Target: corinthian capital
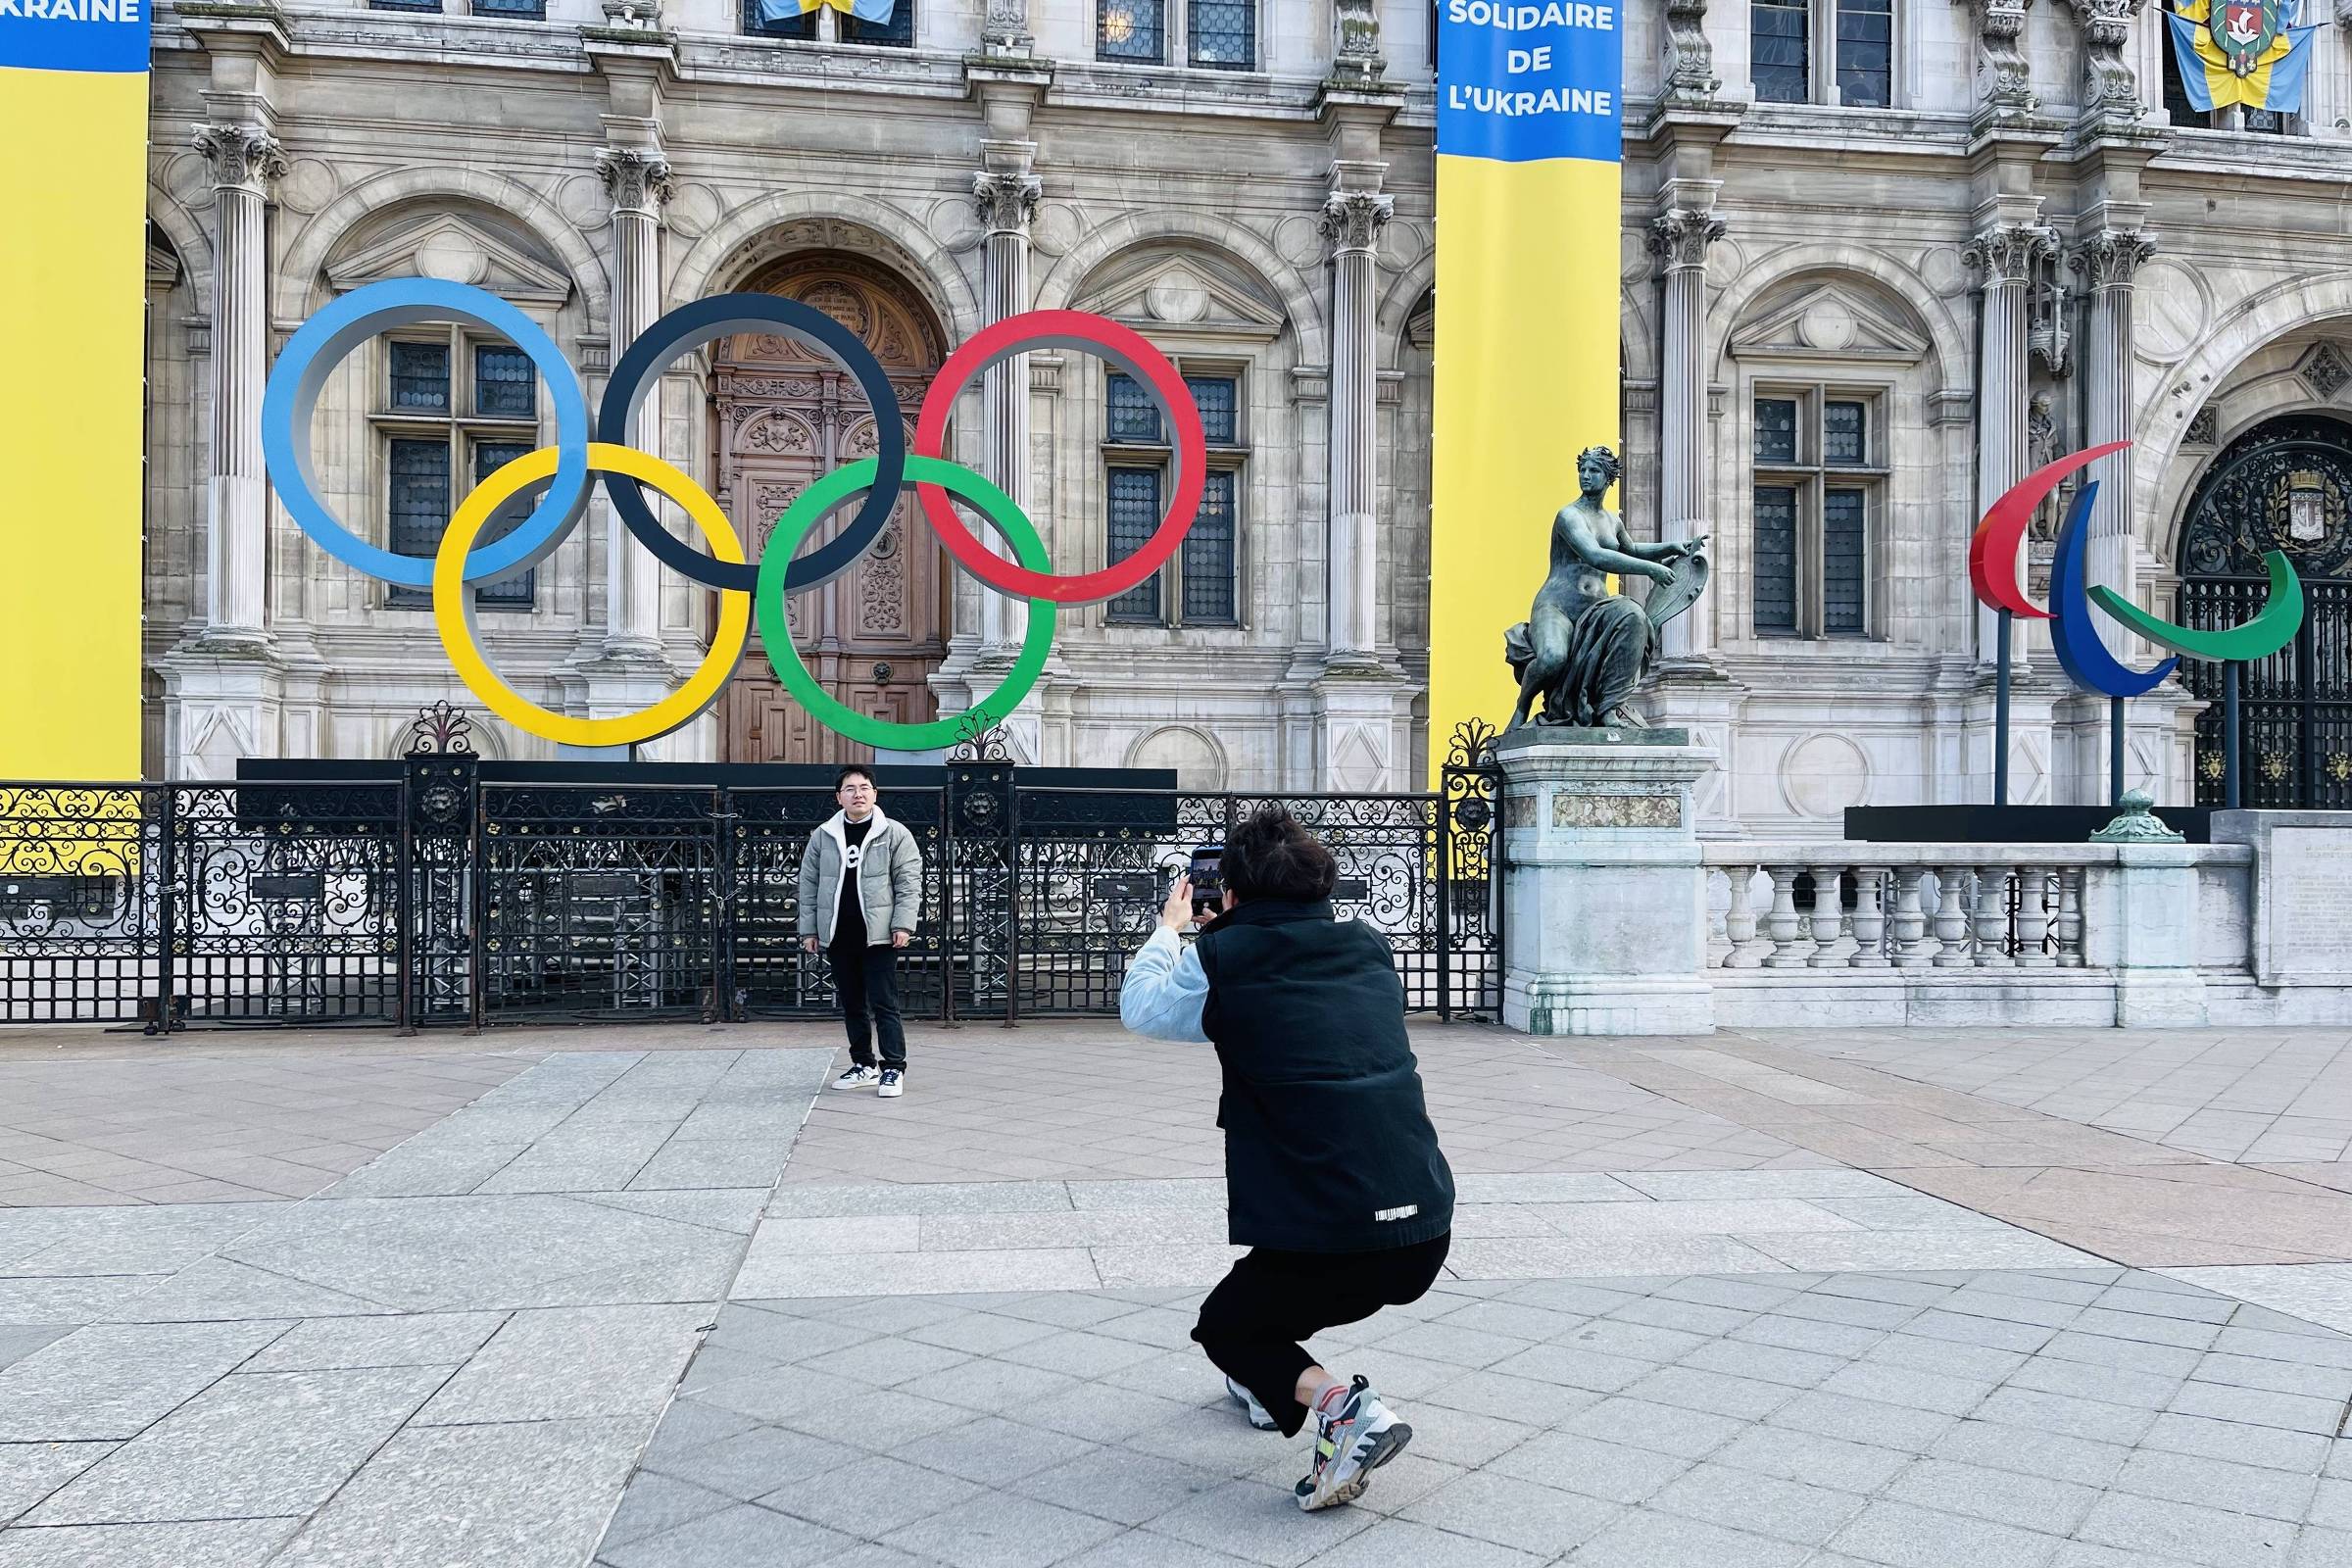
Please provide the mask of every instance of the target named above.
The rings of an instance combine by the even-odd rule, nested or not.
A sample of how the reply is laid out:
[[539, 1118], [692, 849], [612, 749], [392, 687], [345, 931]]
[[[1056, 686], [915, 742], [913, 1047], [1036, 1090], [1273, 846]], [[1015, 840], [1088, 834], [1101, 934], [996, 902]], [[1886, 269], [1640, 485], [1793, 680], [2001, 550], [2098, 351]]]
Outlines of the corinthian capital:
[[1981, 116], [1995, 122], [2023, 120], [2037, 106], [2032, 89], [2030, 65], [2023, 51], [2022, 36], [2031, 0], [1968, 0], [1975, 17], [1978, 41], [1978, 74], [1982, 85]]
[[987, 232], [1025, 234], [1036, 207], [1042, 195], [1042, 181], [1033, 174], [1017, 172], [983, 172], [974, 173], [972, 187], [976, 210]]
[[2082, 120], [2101, 119], [2136, 122], [2143, 113], [2136, 76], [2125, 54], [2133, 22], [2144, 9], [2145, 0], [2069, 0], [2084, 40], [2086, 84], [2081, 111]]
[[2082, 276], [2091, 290], [2132, 286], [2139, 267], [2156, 253], [2155, 240], [2137, 230], [2103, 229], [2086, 237], [2068, 255], [2068, 269]]
[[1652, 219], [1645, 240], [1646, 251], [1666, 270], [1704, 267], [1708, 248], [1725, 234], [1727, 225], [1707, 212], [1673, 207]]
[[1348, 252], [1369, 252], [1376, 249], [1380, 232], [1394, 216], [1394, 198], [1385, 194], [1361, 191], [1340, 191], [1328, 196], [1320, 216], [1319, 232], [1331, 244], [1334, 254]]
[[2055, 258], [2059, 245], [2055, 231], [2044, 224], [1999, 223], [1980, 233], [1961, 249], [1962, 260], [1981, 274], [1980, 285], [2022, 284], [2031, 282], [2036, 264]]
[[191, 139], [194, 148], [210, 162], [215, 187], [240, 188], [266, 194], [269, 184], [285, 173], [289, 163], [278, 140], [262, 130], [246, 125], [220, 124], [199, 126]]
[[621, 148], [601, 150], [596, 157], [596, 169], [617, 213], [655, 214], [669, 198], [673, 189], [670, 166], [664, 156], [658, 151]]

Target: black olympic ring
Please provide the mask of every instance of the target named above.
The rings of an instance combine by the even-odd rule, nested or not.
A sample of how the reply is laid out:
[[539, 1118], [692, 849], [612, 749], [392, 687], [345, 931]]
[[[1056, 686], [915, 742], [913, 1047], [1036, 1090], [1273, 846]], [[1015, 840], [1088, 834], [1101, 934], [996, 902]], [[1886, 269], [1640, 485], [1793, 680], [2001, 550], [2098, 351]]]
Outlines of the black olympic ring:
[[[628, 446], [630, 421], [671, 360], [685, 350], [744, 331], [775, 332], [828, 355], [858, 382], [876, 419], [876, 474], [862, 506], [852, 523], [819, 549], [790, 562], [784, 591], [800, 593], [828, 581], [853, 565], [882, 532], [902, 491], [907, 442], [902, 408], [885, 369], [855, 334], [819, 308], [764, 293], [733, 293], [691, 303], [664, 315], [635, 340], [612, 371], [599, 413], [598, 441]], [[635, 478], [608, 471], [602, 475], [608, 495], [624, 523], [641, 543], [668, 567], [710, 587], [752, 592], [760, 581], [758, 564], [717, 562], [669, 532], [652, 513]]]

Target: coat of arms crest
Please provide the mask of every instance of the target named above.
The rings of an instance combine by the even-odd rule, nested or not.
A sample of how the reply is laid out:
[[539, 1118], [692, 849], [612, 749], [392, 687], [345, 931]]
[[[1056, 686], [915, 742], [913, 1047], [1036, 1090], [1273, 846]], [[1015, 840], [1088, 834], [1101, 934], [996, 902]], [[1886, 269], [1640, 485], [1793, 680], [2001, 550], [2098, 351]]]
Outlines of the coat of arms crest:
[[2211, 40], [2226, 59], [2230, 71], [2241, 77], [2251, 74], [2285, 25], [2284, 0], [2213, 0], [2208, 22]]

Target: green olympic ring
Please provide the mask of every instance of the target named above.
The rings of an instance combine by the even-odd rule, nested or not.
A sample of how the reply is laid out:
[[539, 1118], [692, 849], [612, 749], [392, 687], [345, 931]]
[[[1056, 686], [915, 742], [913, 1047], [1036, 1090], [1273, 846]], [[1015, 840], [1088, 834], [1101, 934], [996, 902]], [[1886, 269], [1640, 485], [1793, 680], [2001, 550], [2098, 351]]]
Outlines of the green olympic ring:
[[2261, 660], [2282, 649], [2297, 634], [2304, 614], [2305, 599], [2300, 579], [2284, 553], [2270, 551], [2263, 557], [2270, 578], [2266, 604], [2254, 617], [2238, 625], [2211, 631], [2192, 630], [2155, 616], [2102, 585], [2088, 588], [2089, 598], [2111, 616], [2149, 642], [2176, 654], [2213, 662]]
[[[875, 483], [880, 465], [870, 457], [832, 471], [805, 491], [783, 512], [761, 556], [755, 593], [757, 622], [767, 659], [788, 691], [817, 719], [848, 739], [887, 751], [919, 751], [953, 746], [961, 736], [964, 713], [923, 723], [902, 723], [858, 712], [828, 693], [808, 670], [792, 639], [785, 607], [786, 573], [803, 540], [823, 517]], [[973, 505], [1010, 545], [1020, 565], [1034, 571], [1050, 571], [1052, 564], [1041, 536], [1017, 505], [985, 477], [957, 464], [909, 453], [904, 468], [908, 480], [936, 485]], [[1019, 655], [1002, 684], [968, 711], [986, 725], [1001, 724], [1040, 679], [1054, 643], [1056, 603], [1032, 597], [1026, 636]]]

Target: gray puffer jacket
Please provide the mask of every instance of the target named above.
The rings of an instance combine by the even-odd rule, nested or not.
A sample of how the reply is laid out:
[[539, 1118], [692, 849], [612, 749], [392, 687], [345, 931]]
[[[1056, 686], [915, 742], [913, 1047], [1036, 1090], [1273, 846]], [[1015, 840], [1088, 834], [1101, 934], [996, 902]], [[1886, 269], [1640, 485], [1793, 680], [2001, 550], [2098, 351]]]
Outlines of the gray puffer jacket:
[[[915, 931], [922, 906], [922, 858], [912, 832], [876, 808], [862, 846], [858, 887], [869, 945], [887, 945], [894, 930]], [[798, 934], [831, 944], [836, 930], [847, 841], [843, 831], [844, 814], [838, 811], [811, 835], [800, 865], [798, 891]]]

